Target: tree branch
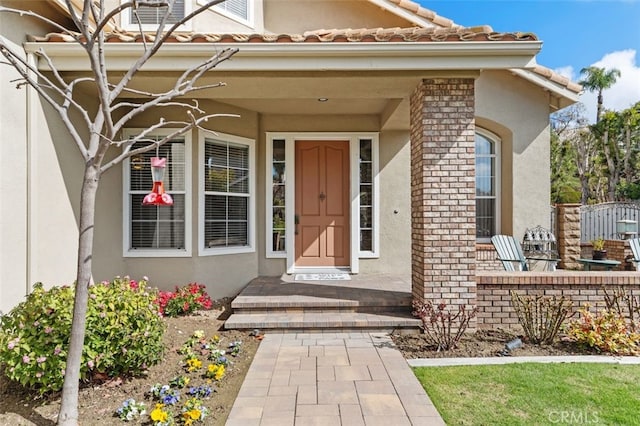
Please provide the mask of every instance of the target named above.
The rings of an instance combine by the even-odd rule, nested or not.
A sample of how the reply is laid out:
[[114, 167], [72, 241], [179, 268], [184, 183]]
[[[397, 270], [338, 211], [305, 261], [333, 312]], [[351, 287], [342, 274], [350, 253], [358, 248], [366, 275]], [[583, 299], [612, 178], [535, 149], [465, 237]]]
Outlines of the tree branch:
[[[29, 64], [2, 42], [0, 40], [0, 52], [10, 63], [21, 76], [25, 83], [32, 87], [42, 98], [54, 108], [69, 131], [72, 138], [78, 147], [82, 155], [85, 159], [89, 159], [89, 154], [74, 126], [71, 122], [67, 108], [56, 101], [45, 89], [45, 87], [55, 92], [70, 103], [74, 105], [81, 113], [86, 122], [90, 122], [87, 112], [74, 101], [63, 91], [50, 81], [51, 80]], [[40, 83], [30, 75], [32, 72], [36, 77], [45, 81], [46, 84]]]
[[[212, 118], [223, 117], [239, 117], [238, 115], [232, 114], [212, 114], [195, 119], [195, 116], [192, 122], [178, 121], [166, 121], [162, 120], [154, 125], [146, 129], [141, 133], [135, 137], [126, 141], [114, 143], [118, 146], [125, 145], [124, 151], [119, 155], [101, 167], [101, 173], [106, 171], [112, 167], [125, 159], [135, 155], [147, 152], [176, 138], [183, 135], [194, 128], [198, 128], [204, 130], [208, 130], [201, 127], [201, 124]], [[151, 134], [157, 129], [170, 127], [176, 125], [181, 125], [182, 127], [177, 129], [173, 132], [165, 136], [159, 141], [145, 139], [146, 136]], [[135, 143], [142, 141], [149, 141], [153, 144], [132, 150], [130, 149]]]

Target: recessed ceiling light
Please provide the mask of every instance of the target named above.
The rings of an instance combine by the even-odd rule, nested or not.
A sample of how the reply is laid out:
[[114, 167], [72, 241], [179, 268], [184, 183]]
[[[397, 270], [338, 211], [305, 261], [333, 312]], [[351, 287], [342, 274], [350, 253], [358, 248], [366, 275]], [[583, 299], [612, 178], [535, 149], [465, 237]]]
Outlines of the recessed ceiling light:
[[327, 102], [328, 100], [328, 98], [318, 98], [317, 100], [320, 102]]

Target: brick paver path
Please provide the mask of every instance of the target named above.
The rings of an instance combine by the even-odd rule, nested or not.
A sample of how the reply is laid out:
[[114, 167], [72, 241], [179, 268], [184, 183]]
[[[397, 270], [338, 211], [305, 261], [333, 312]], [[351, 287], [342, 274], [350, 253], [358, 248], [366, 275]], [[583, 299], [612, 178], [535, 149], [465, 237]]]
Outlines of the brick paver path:
[[298, 333], [294, 334], [267, 334], [262, 341], [240, 390], [227, 421], [226, 426], [275, 425], [279, 426], [324, 425], [336, 426], [381, 425], [387, 426], [420, 425], [428, 426], [444, 425], [443, 421], [405, 360], [385, 333]]

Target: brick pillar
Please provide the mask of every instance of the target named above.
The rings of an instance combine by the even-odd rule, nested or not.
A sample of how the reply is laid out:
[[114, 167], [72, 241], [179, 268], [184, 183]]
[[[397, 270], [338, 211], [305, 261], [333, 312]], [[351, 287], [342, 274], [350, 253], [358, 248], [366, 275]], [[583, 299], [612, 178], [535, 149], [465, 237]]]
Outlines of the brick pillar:
[[580, 204], [559, 204], [556, 206], [557, 218], [558, 235], [556, 236], [558, 245], [558, 252], [560, 259], [559, 267], [565, 269], [581, 269], [580, 265], [577, 261], [581, 256], [581, 251]]
[[411, 96], [411, 187], [412, 209], [412, 289], [414, 301], [421, 302], [428, 300], [436, 302], [443, 301], [449, 305], [476, 305], [475, 263], [476, 259], [475, 196], [475, 134], [474, 111], [474, 80], [465, 78], [437, 79], [424, 79]]

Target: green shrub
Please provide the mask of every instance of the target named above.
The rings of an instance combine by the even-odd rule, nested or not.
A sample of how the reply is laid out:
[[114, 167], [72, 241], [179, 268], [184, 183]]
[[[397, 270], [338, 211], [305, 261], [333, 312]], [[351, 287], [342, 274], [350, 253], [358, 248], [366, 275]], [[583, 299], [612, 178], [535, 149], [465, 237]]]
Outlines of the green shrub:
[[625, 319], [616, 312], [612, 310], [606, 309], [600, 311], [596, 314], [591, 313], [589, 309], [589, 305], [586, 305], [579, 310], [579, 318], [573, 320], [568, 324], [567, 331], [569, 338], [578, 343], [604, 352], [623, 355], [638, 355], [640, 352], [640, 334], [630, 330]]
[[[164, 324], [158, 310], [155, 291], [148, 291], [145, 281], [137, 282], [126, 277], [117, 277], [113, 280], [90, 286], [84, 347], [81, 368], [81, 380], [88, 380], [96, 374], [111, 376], [139, 374], [160, 361], [163, 351]], [[66, 286], [45, 290], [39, 282], [26, 300], [0, 319], [0, 363], [4, 364], [5, 375], [27, 387], [37, 388], [41, 393], [60, 390], [63, 384], [70, 333], [74, 298], [74, 288]]]

